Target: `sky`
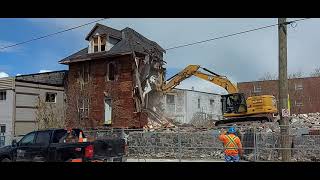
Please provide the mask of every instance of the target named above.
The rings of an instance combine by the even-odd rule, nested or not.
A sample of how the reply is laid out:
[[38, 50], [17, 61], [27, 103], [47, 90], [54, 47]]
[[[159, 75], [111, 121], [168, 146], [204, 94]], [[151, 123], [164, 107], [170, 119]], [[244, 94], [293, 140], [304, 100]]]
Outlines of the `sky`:
[[[221, 75], [226, 75], [233, 83], [256, 80], [267, 72], [278, 74], [278, 30], [275, 26], [270, 28], [187, 47], [167, 51], [164, 57], [166, 63], [167, 79], [190, 64], [197, 64]], [[277, 18], [207, 18], [182, 19], [172, 18], [168, 19], [162, 18], [153, 19], [147, 18], [111, 18], [98, 22], [120, 30], [126, 27], [130, 27], [146, 37], [158, 43], [161, 47], [166, 48], [234, 33], [277, 23]], [[11, 48], [0, 50], [0, 77], [13, 76], [17, 75], [68, 69], [68, 66], [59, 64], [58, 61], [89, 45], [85, 38], [94, 25], [92, 24], [87, 26], [50, 37]], [[320, 63], [318, 63], [320, 39], [320, 19], [315, 18], [297, 22], [296, 27], [288, 26], [288, 73], [295, 72], [302, 72], [307, 77], [316, 67], [320, 67]], [[57, 18], [51, 19], [47, 18], [33, 19], [14, 18], [0, 19], [0, 47], [24, 41], [40, 36], [52, 33], [99, 19], [100, 18]], [[225, 90], [210, 83], [196, 78], [192, 77], [183, 82], [177, 87], [188, 89], [194, 88], [195, 90], [216, 93], [226, 93]], [[287, 20], [300, 19], [298, 18], [291, 18]]]

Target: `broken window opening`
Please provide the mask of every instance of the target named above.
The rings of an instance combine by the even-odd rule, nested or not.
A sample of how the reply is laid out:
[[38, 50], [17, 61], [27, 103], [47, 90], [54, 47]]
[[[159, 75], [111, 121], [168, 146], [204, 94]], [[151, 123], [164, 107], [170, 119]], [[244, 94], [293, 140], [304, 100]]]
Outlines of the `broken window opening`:
[[105, 51], [106, 49], [106, 36], [101, 36], [100, 39], [100, 45], [101, 43], [100, 51]]
[[46, 96], [45, 102], [50, 103], [56, 103], [56, 99], [57, 93], [54, 93], [48, 92], [47, 91]]
[[108, 73], [107, 77], [108, 81], [114, 81], [115, 80], [116, 72], [116, 67], [114, 62], [110, 62], [109, 64], [108, 62]]
[[201, 105], [200, 102], [200, 97], [198, 100], [198, 108], [202, 107], [199, 105]]
[[81, 65], [79, 74], [81, 90], [82, 90], [84, 85], [88, 83], [90, 80], [90, 63], [85, 62], [84, 61]]
[[214, 100], [211, 99], [210, 101], [210, 105], [213, 106], [214, 104]]
[[98, 37], [93, 37], [93, 52], [98, 52], [99, 50], [99, 49], [98, 46], [99, 48], [98, 41]]
[[0, 101], [5, 101], [6, 99], [6, 91], [0, 91]]

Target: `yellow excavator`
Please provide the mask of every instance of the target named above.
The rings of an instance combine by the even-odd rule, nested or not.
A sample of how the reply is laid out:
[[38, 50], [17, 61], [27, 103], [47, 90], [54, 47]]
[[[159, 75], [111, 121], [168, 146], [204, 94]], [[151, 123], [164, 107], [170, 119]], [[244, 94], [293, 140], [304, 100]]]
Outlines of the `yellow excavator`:
[[[222, 105], [223, 120], [219, 120], [215, 123], [216, 127], [220, 125], [237, 124], [255, 122], [269, 122], [274, 121], [274, 115], [278, 113], [276, 100], [274, 96], [270, 95], [253, 96], [246, 99], [243, 93], [239, 93], [237, 86], [232, 83], [229, 79], [224, 76], [222, 76], [211, 71], [198, 65], [189, 65], [183, 70], [167, 80], [167, 82], [162, 84], [159, 90], [165, 93], [169, 92], [178, 85], [184, 80], [192, 76], [195, 76], [210, 82], [214, 84], [224, 88], [228, 93], [227, 95], [222, 95], [221, 101]], [[205, 70], [208, 74], [201, 72], [199, 69]]]

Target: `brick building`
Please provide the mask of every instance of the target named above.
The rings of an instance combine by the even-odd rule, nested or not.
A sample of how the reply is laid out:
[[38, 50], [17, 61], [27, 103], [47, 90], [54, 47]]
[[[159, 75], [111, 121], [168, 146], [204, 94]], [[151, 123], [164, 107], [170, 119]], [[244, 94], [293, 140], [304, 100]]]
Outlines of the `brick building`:
[[155, 89], [160, 78], [160, 84], [164, 78], [163, 57], [164, 50], [156, 43], [146, 38], [132, 29], [128, 27], [122, 30], [117, 30], [97, 23], [85, 38], [89, 42], [87, 47], [59, 61], [59, 63], [69, 65], [68, 81], [66, 89], [67, 101], [67, 109], [66, 118], [68, 127], [98, 127], [105, 126], [135, 128], [143, 127], [147, 122], [147, 115], [143, 110], [146, 104], [145, 98], [147, 93]]
[[[303, 78], [299, 78], [289, 79], [289, 91], [291, 111], [292, 114], [296, 114], [316, 112], [320, 112], [320, 77], [307, 77]], [[262, 81], [244, 82], [238, 83], [238, 88], [240, 92], [245, 93], [246, 97], [250, 96], [259, 95], [274, 95], [278, 99], [278, 80], [265, 80], [267, 81]]]

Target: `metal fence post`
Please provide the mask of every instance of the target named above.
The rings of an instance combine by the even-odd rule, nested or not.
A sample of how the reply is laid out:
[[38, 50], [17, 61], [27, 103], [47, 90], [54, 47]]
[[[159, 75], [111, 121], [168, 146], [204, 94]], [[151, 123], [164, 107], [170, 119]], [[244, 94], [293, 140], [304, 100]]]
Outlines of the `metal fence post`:
[[256, 127], [253, 127], [254, 130], [253, 135], [253, 139], [254, 143], [253, 144], [254, 148], [253, 146], [254, 150], [254, 161], [257, 161], [257, 151], [256, 146], [257, 148], [256, 137]]
[[180, 128], [178, 126], [178, 142], [179, 146], [178, 144], [179, 148], [179, 162], [181, 162], [182, 157], [182, 153], [181, 140]]

